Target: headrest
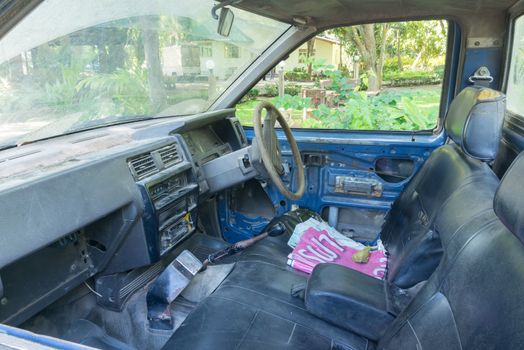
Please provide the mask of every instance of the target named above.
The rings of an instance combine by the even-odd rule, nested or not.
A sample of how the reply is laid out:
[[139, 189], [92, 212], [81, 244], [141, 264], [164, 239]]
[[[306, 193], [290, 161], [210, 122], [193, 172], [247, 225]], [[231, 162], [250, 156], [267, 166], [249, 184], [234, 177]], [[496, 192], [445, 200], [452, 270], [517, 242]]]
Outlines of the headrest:
[[502, 128], [505, 112], [505, 96], [503, 93], [484, 87], [471, 86], [464, 89], [455, 97], [451, 104], [445, 120], [445, 128], [450, 138], [462, 148], [463, 152], [472, 157], [483, 160], [490, 160], [494, 159], [497, 153], [501, 136]]
[[523, 183], [524, 173], [524, 152], [521, 152], [519, 156], [515, 159], [503, 177], [496, 192], [494, 200], [494, 206], [495, 212], [504, 225], [522, 241], [524, 242], [524, 187]]

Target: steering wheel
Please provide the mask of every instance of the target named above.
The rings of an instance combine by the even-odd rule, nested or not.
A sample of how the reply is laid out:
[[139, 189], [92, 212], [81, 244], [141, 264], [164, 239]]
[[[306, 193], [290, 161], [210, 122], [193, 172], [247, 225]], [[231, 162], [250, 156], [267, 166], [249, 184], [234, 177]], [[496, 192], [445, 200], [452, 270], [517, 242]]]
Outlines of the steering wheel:
[[[265, 168], [269, 176], [280, 192], [289, 199], [293, 200], [297, 200], [301, 198], [305, 191], [305, 178], [304, 169], [299, 149], [290, 128], [285, 119], [277, 108], [269, 102], [261, 102], [255, 109], [253, 116], [254, 118], [254, 129], [257, 146]], [[290, 146], [296, 167], [297, 184], [297, 188], [296, 192], [290, 191], [280, 177], [285, 173], [282, 161], [280, 148], [275, 129], [275, 122], [278, 121], [285, 134], [287, 140]], [[263, 110], [267, 110], [262, 125]]]

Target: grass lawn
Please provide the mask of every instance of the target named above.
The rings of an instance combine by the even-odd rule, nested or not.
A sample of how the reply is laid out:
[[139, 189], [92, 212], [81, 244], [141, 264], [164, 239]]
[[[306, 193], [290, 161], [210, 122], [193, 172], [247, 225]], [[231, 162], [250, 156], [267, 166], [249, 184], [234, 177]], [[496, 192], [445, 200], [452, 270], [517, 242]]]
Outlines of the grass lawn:
[[[440, 102], [441, 88], [438, 84], [433, 86], [423, 86], [395, 88], [386, 88], [376, 97], [369, 97], [368, 100], [370, 104], [374, 98], [389, 98], [396, 101], [396, 108], [408, 114], [418, 113], [424, 116], [428, 121], [428, 128], [435, 126], [438, 117]], [[258, 103], [268, 100], [273, 103], [274, 98], [259, 96], [256, 100], [251, 100], [237, 104], [236, 109], [236, 115], [243, 125], [252, 125], [253, 111]], [[292, 120], [292, 126], [297, 127], [301, 127], [303, 123], [302, 117], [303, 113], [302, 110], [292, 110], [291, 114]], [[403, 105], [403, 98], [409, 100], [416, 108], [416, 110]], [[403, 130], [410, 128], [399, 126], [394, 129]], [[316, 124], [318, 127], [322, 127], [322, 121]]]
[[258, 97], [257, 99], [239, 103], [236, 106], [236, 116], [240, 121], [242, 125], [253, 125], [253, 113], [256, 106], [257, 105], [264, 100], [262, 97]]

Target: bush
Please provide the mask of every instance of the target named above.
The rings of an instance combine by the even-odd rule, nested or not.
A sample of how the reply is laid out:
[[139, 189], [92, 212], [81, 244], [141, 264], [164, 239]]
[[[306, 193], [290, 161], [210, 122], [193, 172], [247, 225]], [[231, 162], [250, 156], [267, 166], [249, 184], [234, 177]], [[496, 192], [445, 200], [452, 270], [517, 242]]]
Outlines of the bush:
[[275, 84], [269, 84], [264, 86], [264, 91], [263, 95], [270, 97], [273, 97], [278, 96], [278, 86]]
[[350, 74], [349, 68], [346, 65], [342, 65], [338, 70], [341, 72], [342, 76], [349, 78], [353, 76], [351, 75]]
[[299, 95], [301, 91], [301, 87], [298, 85], [294, 84], [284, 85], [284, 94], [295, 96]]
[[383, 74], [386, 75], [386, 74], [400, 72], [400, 71], [396, 57], [390, 57], [385, 60], [383, 68]]
[[[278, 96], [278, 85], [276, 84], [269, 84], [264, 86], [264, 90], [262, 94], [260, 94], [269, 97], [274, 97]], [[301, 89], [302, 88], [298, 85], [294, 84], [284, 85], [284, 94], [295, 96], [300, 95]]]
[[445, 65], [438, 65], [433, 68], [434, 75], [435, 74], [443, 79], [445, 70]]
[[242, 97], [241, 102], [247, 102], [245, 101], [255, 100], [259, 95], [259, 90], [256, 88], [252, 88]]
[[[337, 93], [336, 101], [340, 107], [332, 108], [322, 104], [312, 111], [313, 118], [305, 122], [307, 127], [365, 130], [422, 130], [429, 129], [434, 126], [434, 111], [421, 108], [413, 100], [413, 94], [389, 93], [382, 93], [376, 96], [369, 96], [364, 92], [355, 91], [355, 87], [350, 84], [340, 71], [327, 69], [326, 73], [332, 81], [330, 88]], [[398, 81], [405, 82], [420, 79], [426, 81], [433, 81], [439, 78], [432, 72], [402, 72], [389, 75]], [[364, 88], [367, 83], [367, 77], [365, 73], [361, 77], [361, 84], [360, 89]], [[415, 94], [422, 94], [420, 91]]]
[[343, 105], [337, 108], [330, 108], [324, 104], [320, 104], [317, 109], [312, 111], [313, 118], [306, 123], [308, 127], [363, 130], [426, 130], [434, 127], [435, 121], [435, 117], [431, 111], [420, 108], [413, 100], [412, 96], [400, 94], [382, 94], [372, 97], [360, 92], [350, 92], [347, 99]]
[[255, 88], [251, 88], [253, 89], [249, 90], [247, 94], [246, 94], [250, 100], [255, 99], [259, 96], [259, 90]]
[[289, 81], [298, 81], [302, 82], [307, 81], [311, 81], [311, 75], [307, 72], [305, 68], [301, 67], [296, 67], [291, 71], [285, 72], [285, 79]]
[[432, 71], [404, 71], [402, 72], [391, 72], [384, 74], [383, 80], [391, 86], [401, 87], [404, 86], [425, 85], [436, 84], [440, 83], [442, 79], [439, 75]]
[[367, 91], [368, 89], [368, 78], [367, 73], [365, 73], [360, 76], [360, 82], [358, 88], [359, 91]]
[[311, 98], [303, 98], [299, 96], [293, 96], [285, 94], [283, 97], [275, 97], [271, 102], [278, 108], [282, 108], [286, 110], [291, 109], [296, 110], [300, 110], [309, 107], [311, 102]]

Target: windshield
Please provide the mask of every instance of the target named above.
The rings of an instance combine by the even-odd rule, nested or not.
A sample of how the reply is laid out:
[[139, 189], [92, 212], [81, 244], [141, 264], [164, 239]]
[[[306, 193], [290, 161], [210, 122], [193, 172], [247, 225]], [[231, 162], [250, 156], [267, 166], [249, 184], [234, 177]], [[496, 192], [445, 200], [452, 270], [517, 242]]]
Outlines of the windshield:
[[0, 147], [53, 136], [92, 127], [161, 116], [174, 116], [203, 112], [215, 101], [223, 90], [264, 50], [290, 26], [234, 8], [235, 22], [228, 38], [217, 34], [217, 21], [211, 17], [211, 9], [214, 4], [212, 0], [120, 0], [92, 0], [88, 1], [46, 0], [0, 40]]

